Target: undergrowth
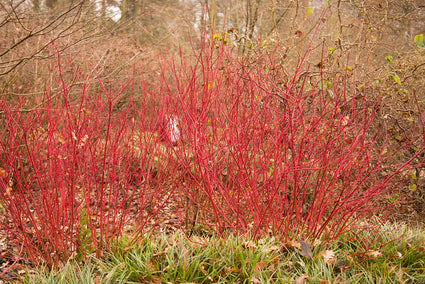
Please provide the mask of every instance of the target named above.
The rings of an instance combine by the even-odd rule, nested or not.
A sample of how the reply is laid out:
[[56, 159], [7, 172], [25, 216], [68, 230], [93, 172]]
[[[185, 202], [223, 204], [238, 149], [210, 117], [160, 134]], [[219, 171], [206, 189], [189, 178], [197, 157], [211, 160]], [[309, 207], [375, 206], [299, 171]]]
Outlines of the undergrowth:
[[115, 243], [110, 254], [101, 259], [92, 259], [81, 266], [69, 261], [61, 271], [52, 271], [47, 274], [40, 270], [29, 273], [25, 276], [24, 283], [185, 283], [292, 283], [303, 283], [303, 279], [310, 283], [365, 283], [420, 282], [425, 280], [425, 249], [424, 245], [425, 237], [422, 229], [408, 229], [407, 225], [387, 223], [379, 230], [373, 233], [353, 232], [345, 236], [341, 236], [334, 242], [323, 245], [318, 241], [311, 249], [312, 258], [303, 257], [297, 248], [279, 238], [267, 236], [254, 241], [248, 236], [229, 236], [225, 239], [216, 236], [209, 238], [196, 237], [190, 238], [180, 232], [170, 235], [145, 236], [134, 243], [124, 239]]

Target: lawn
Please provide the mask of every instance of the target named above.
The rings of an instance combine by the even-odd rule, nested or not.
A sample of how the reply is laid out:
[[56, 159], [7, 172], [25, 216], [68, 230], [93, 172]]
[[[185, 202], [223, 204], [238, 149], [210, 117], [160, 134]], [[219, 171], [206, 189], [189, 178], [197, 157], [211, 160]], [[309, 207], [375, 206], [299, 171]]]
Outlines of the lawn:
[[22, 275], [24, 283], [421, 283], [425, 281], [425, 235], [422, 228], [413, 229], [401, 224], [387, 223], [379, 231], [372, 234], [353, 232], [339, 238], [331, 243], [322, 244], [318, 240], [304, 249], [297, 240], [284, 241], [279, 238], [267, 236], [254, 241], [249, 236], [207, 237], [189, 237], [181, 232], [165, 235], [147, 235], [133, 243], [123, 239], [113, 244], [110, 251], [101, 260], [91, 256], [85, 263], [70, 261], [59, 271], [53, 270], [46, 274], [42, 269], [27, 271]]

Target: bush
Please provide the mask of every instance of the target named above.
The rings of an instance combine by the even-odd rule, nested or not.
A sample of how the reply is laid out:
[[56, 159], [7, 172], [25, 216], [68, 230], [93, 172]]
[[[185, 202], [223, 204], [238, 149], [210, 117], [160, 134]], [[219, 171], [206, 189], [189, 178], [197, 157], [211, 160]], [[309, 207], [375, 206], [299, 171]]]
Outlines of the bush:
[[[255, 237], [268, 233], [280, 235], [285, 239], [302, 238], [331, 240], [351, 229], [362, 225], [362, 220], [398, 202], [409, 171], [416, 166], [411, 163], [424, 149], [419, 149], [407, 160], [394, 163], [392, 158], [414, 141], [408, 140], [390, 147], [384, 123], [380, 128], [373, 127], [381, 98], [370, 98], [350, 88], [343, 76], [325, 80], [315, 89], [309, 90], [302, 84], [295, 83], [302, 68], [302, 60], [289, 85], [279, 83], [284, 74], [278, 67], [272, 54], [263, 54], [260, 47], [255, 63], [239, 60], [223, 38], [204, 43], [197, 57], [163, 61], [163, 71], [158, 82], [140, 82], [140, 101], [134, 102], [132, 90], [136, 84], [133, 76], [126, 82], [99, 82], [97, 90], [89, 87], [96, 76], [83, 78], [73, 60], [57, 54], [41, 105], [29, 108], [25, 98], [11, 103], [6, 93], [1, 98], [2, 117], [0, 198], [9, 220], [2, 227], [17, 243], [21, 243], [28, 257], [35, 263], [44, 262], [49, 266], [61, 266], [68, 258], [81, 258], [95, 252], [99, 255], [117, 237], [131, 232], [134, 239], [162, 218], [184, 220], [187, 233], [250, 233]], [[170, 142], [170, 127], [164, 126], [171, 118], [180, 133]], [[65, 70], [71, 70], [75, 76], [70, 82], [63, 79]], [[119, 106], [118, 102], [128, 93], [126, 106]], [[50, 92], [52, 84], [57, 88], [57, 93]], [[70, 92], [80, 95], [71, 97]]]
[[401, 190], [407, 187], [404, 178], [412, 167], [411, 163], [424, 149], [419, 149], [406, 160], [397, 162], [391, 159], [418, 138], [416, 132], [397, 145], [388, 143], [388, 138], [384, 124], [376, 126], [376, 118], [381, 102], [379, 97], [372, 98], [350, 86], [342, 77], [336, 77], [331, 80], [323, 78], [316, 89], [308, 90], [304, 83], [295, 84], [302, 69], [302, 61], [290, 84], [282, 86], [277, 85], [285, 73], [279, 69], [272, 54], [263, 54], [259, 48], [257, 61], [249, 63], [239, 60], [226, 45], [227, 40], [219, 38], [204, 48], [194, 62], [182, 59], [179, 66], [171, 61], [166, 62], [163, 69], [168, 71], [160, 97], [164, 97], [164, 104], [172, 108], [165, 111], [176, 113], [181, 120], [181, 127], [184, 139], [175, 150], [178, 160], [182, 161], [182, 180], [179, 191], [186, 199], [195, 212], [184, 215], [221, 233], [228, 229], [244, 233], [250, 231], [256, 236], [268, 231], [288, 238], [303, 237], [332, 239], [361, 223], [362, 219], [376, 213], [382, 213], [384, 208], [395, 205], [400, 199]]

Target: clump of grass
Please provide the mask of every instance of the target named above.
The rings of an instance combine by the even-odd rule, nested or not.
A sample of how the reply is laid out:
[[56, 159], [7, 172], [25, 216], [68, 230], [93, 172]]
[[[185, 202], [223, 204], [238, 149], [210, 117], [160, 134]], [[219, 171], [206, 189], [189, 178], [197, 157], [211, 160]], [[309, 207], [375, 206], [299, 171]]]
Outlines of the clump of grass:
[[101, 259], [93, 260], [82, 266], [67, 264], [61, 272], [53, 271], [48, 274], [39, 272], [27, 275], [24, 282], [29, 283], [78, 283], [90, 283], [96, 279], [102, 283], [182, 283], [186, 282], [201, 283], [257, 283], [292, 282], [303, 278], [311, 282], [327, 281], [327, 283], [341, 282], [382, 283], [394, 281], [406, 281], [419, 282], [425, 280], [424, 261], [425, 257], [424, 234], [423, 229], [411, 229], [407, 226], [387, 222], [379, 231], [371, 232], [359, 231], [339, 237], [335, 242], [325, 244], [318, 242], [311, 244], [312, 258], [306, 258], [295, 247], [281, 239], [269, 236], [253, 241], [251, 237], [243, 236], [236, 237], [232, 235], [225, 239], [216, 235], [208, 238], [198, 237], [188, 238], [185, 234], [178, 232], [170, 235], [146, 236], [135, 242], [124, 239], [116, 242], [108, 255]]
[[59, 272], [52, 270], [48, 274], [44, 268], [45, 267], [40, 267], [36, 270], [33, 270], [24, 277], [20, 282], [34, 284], [38, 283], [43, 284], [68, 283], [113, 283], [111, 282], [104, 281], [95, 270], [96, 268], [96, 264], [90, 260], [83, 264], [79, 264], [74, 262], [67, 262], [62, 268]]

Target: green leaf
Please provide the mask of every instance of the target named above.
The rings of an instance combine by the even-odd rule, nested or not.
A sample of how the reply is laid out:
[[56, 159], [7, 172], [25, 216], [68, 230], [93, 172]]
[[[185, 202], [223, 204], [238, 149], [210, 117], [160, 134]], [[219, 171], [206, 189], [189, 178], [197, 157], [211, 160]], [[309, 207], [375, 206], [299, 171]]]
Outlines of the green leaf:
[[415, 43], [418, 48], [425, 49], [425, 46], [423, 40], [423, 34], [419, 34], [417, 35], [416, 35], [414, 39]]
[[388, 151], [388, 149], [386, 148], [384, 148], [381, 154], [381, 155], [385, 155]]
[[352, 68], [348, 67], [350, 66], [345, 65], [343, 69], [343, 70], [352, 71]]
[[401, 83], [400, 79], [397, 74], [391, 73], [389, 75], [390, 79], [391, 78], [397, 83], [400, 85], [401, 85]]
[[385, 57], [386, 61], [386, 64], [389, 64], [393, 62], [393, 57], [390, 55], [389, 55]]
[[417, 187], [416, 184], [410, 184], [409, 187], [410, 192], [411, 191], [415, 191]]
[[411, 173], [410, 176], [413, 180], [417, 180], [416, 174], [415, 173]]
[[307, 14], [311, 15], [313, 12], [311, 7], [308, 7], [307, 10]]
[[365, 84], [363, 83], [357, 86], [357, 90], [361, 91], [365, 86]]

